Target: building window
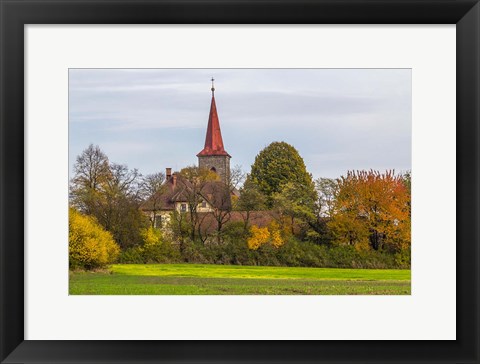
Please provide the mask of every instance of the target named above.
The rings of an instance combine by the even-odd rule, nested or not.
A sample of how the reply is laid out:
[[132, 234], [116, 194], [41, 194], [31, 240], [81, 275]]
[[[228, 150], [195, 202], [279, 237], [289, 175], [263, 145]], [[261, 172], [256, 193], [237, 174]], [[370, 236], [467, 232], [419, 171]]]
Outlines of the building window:
[[206, 201], [202, 201], [201, 206], [202, 208], [206, 208], [207, 206], [207, 205]]
[[182, 212], [186, 212], [187, 210], [187, 204], [183, 203], [182, 203], [180, 207], [180, 211]]
[[161, 228], [162, 226], [162, 216], [155, 216], [154, 224], [155, 228]]

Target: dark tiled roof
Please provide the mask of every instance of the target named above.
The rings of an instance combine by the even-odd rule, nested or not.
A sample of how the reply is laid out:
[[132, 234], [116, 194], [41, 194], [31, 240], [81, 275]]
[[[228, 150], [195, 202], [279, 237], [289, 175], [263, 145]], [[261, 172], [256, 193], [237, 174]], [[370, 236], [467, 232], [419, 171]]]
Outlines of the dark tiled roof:
[[228, 188], [223, 182], [217, 181], [210, 181], [201, 183], [195, 187], [190, 181], [178, 174], [174, 174], [169, 180], [165, 182], [162, 189], [155, 195], [145, 201], [139, 208], [144, 211], [161, 210], [174, 210], [176, 202], [188, 202], [190, 194], [195, 191], [212, 206], [223, 210], [227, 210], [231, 208], [231, 196]]

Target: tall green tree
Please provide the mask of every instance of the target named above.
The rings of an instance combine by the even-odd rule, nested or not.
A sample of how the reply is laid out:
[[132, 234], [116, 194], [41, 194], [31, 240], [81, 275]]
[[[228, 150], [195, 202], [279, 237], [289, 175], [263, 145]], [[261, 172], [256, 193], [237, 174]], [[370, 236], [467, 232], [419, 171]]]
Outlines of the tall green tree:
[[305, 164], [302, 158], [296, 149], [286, 142], [273, 142], [261, 151], [256, 157], [250, 173], [246, 179], [258, 186], [259, 191], [267, 197], [267, 207], [273, 207], [273, 195], [282, 191], [282, 187], [287, 183], [291, 183], [305, 186], [307, 190], [314, 191], [314, 186], [311, 174], [307, 172]]

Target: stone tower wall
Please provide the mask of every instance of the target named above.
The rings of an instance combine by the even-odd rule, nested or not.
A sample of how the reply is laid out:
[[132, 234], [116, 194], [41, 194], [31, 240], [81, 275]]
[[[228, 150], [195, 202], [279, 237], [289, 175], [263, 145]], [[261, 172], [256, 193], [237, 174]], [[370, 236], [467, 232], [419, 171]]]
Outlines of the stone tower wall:
[[230, 171], [230, 156], [199, 156], [199, 168], [212, 169], [212, 167], [215, 168], [216, 173], [218, 174], [223, 182], [227, 183], [229, 179]]

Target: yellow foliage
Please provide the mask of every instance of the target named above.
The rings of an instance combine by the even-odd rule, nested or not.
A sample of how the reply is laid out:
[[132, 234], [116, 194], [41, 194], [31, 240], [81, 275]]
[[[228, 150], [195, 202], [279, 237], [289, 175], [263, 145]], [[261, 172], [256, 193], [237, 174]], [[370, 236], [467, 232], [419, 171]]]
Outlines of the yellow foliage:
[[269, 226], [271, 230], [274, 229], [278, 229], [283, 237], [288, 237], [292, 236], [292, 233], [293, 227], [291, 218], [287, 216], [281, 216], [276, 220], [278, 221], [272, 221]]
[[157, 245], [161, 243], [161, 233], [159, 229], [155, 229], [151, 227], [141, 230], [141, 234], [144, 244], [145, 247], [152, 247]]
[[368, 239], [361, 239], [363, 240], [359, 240], [354, 246], [355, 250], [360, 251], [366, 251], [371, 250], [371, 247], [369, 242]]
[[250, 237], [247, 241], [247, 242], [249, 249], [253, 250], [257, 250], [260, 246], [269, 242], [270, 238], [270, 233], [267, 227], [261, 228], [255, 225], [252, 225], [250, 229], [251, 236]]
[[270, 233], [271, 239], [271, 243], [276, 249], [284, 244], [284, 241], [282, 237], [282, 231], [278, 223], [274, 221], [272, 221], [269, 226], [268, 228]]
[[276, 230], [271, 233], [271, 242], [273, 246], [277, 248], [283, 245], [284, 243], [284, 242], [280, 234], [280, 231]]
[[120, 248], [115, 242], [111, 234], [102, 228], [93, 217], [84, 215], [71, 208], [69, 214], [69, 257], [70, 267], [75, 268], [81, 268], [90, 269], [103, 267], [110, 263], [114, 262], [120, 252]]
[[261, 246], [269, 243], [277, 248], [283, 245], [284, 243], [279, 225], [275, 222], [272, 222], [269, 227], [265, 227], [261, 228], [255, 225], [250, 228], [250, 237], [247, 241], [248, 248], [252, 250], [257, 250]]
[[327, 225], [333, 233], [335, 243], [353, 245], [359, 250], [366, 250], [370, 248], [377, 250], [385, 248], [396, 251], [402, 251], [410, 248], [411, 217], [410, 213], [411, 195], [401, 175], [396, 175], [391, 170], [382, 174], [376, 171], [359, 171], [355, 172], [348, 172], [346, 177], [342, 177], [337, 180], [337, 188], [335, 192], [335, 201], [333, 205], [333, 213]]

